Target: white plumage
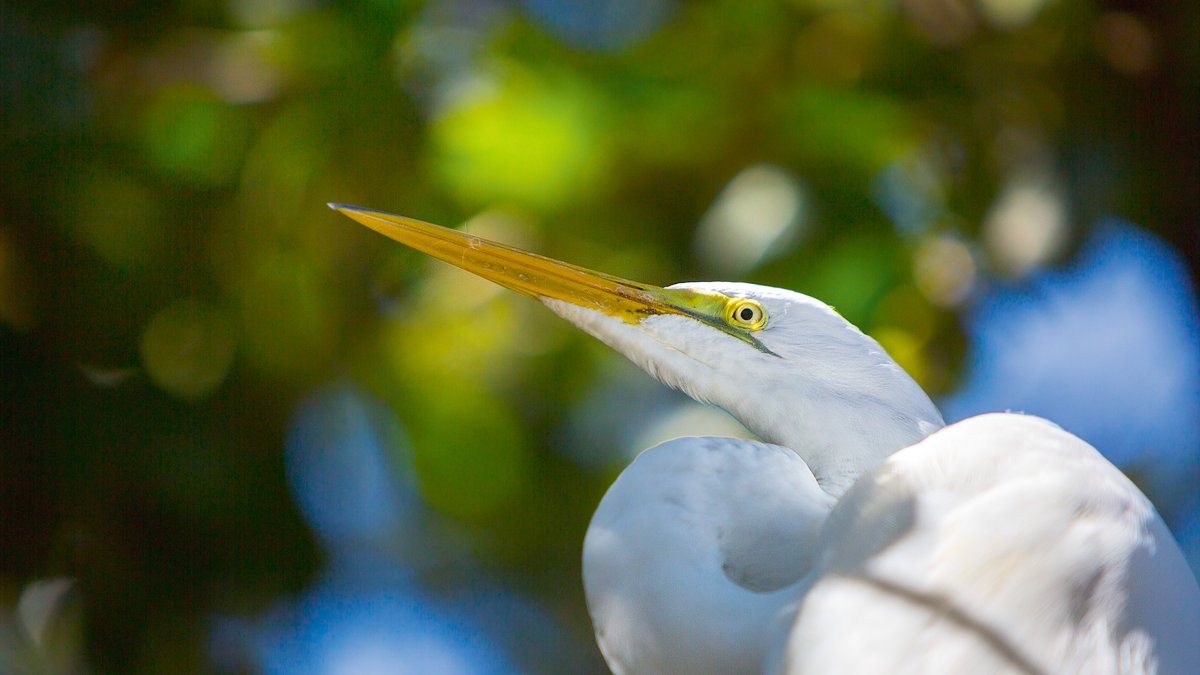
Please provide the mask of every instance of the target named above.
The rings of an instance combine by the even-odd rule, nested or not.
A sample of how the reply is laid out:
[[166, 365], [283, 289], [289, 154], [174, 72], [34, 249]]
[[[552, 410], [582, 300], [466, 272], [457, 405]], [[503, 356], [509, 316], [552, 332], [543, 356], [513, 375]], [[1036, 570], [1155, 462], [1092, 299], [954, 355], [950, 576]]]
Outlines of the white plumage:
[[744, 673], [760, 671], [769, 646], [780, 639], [793, 604], [801, 596], [823, 524], [835, 500], [819, 489], [811, 472], [797, 454], [783, 447], [726, 438], [681, 438], [643, 452], [610, 489], [595, 513], [584, 544], [584, 582], [599, 644], [609, 665], [618, 673]]
[[358, 207], [330, 205], [380, 233], [545, 303], [550, 309], [608, 344], [661, 381], [731, 413], [767, 443], [719, 438], [678, 438], [644, 452], [625, 470], [603, 498], [588, 529], [583, 552], [583, 580], [600, 647], [613, 672], [644, 675], [1025, 673], [1188, 674], [1200, 673], [1200, 588], [1158, 514], [1142, 493], [1091, 446], [1043, 419], [1013, 414], [989, 414], [944, 427], [942, 417], [926, 394], [877, 344], [823, 303], [798, 293], [748, 284], [682, 284], [665, 289], [612, 277], [427, 223]]
[[1200, 669], [1200, 590], [1170, 534], [1142, 493], [1091, 446], [1041, 418], [997, 413], [965, 420], [919, 440], [942, 424], [930, 401], [876, 344], [822, 304], [799, 294], [741, 284], [705, 284], [706, 289], [762, 301], [772, 320], [759, 339], [778, 356], [764, 354], [683, 317], [666, 316], [635, 325], [554, 300], [547, 305], [623, 353], [664, 382], [729, 410], [756, 433], [781, 445], [712, 438], [677, 439], [642, 453], [611, 487], [593, 518], [584, 547], [584, 581], [601, 650], [616, 673], [1190, 673]]
[[[896, 454], [858, 484], [839, 502], [823, 533], [820, 561], [779, 658], [782, 673], [1190, 673], [1200, 668], [1200, 594], [1185, 561], [1155, 510], [1135, 486], [1089, 445], [1039, 417], [991, 413], [959, 422]], [[843, 637], [830, 641], [830, 626], [848, 627]]]

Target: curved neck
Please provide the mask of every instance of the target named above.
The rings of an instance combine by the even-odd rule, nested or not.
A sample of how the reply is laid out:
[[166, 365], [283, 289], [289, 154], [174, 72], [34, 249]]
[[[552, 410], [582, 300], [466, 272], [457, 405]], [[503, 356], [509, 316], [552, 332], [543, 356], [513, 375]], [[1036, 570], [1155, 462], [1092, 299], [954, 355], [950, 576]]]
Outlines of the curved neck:
[[836, 388], [795, 386], [783, 391], [729, 402], [727, 409], [753, 432], [766, 441], [792, 449], [805, 461], [822, 488], [833, 497], [839, 497], [863, 474], [873, 469], [895, 452], [919, 441], [945, 425], [940, 413], [925, 393], [898, 366], [881, 364], [879, 368], [888, 369], [886, 381], [872, 391], [839, 392]]
[[795, 453], [786, 448], [727, 438], [682, 438], [643, 452], [621, 475], [602, 500], [589, 527], [583, 554], [584, 584], [598, 640], [607, 661], [619, 673], [664, 672], [711, 673], [761, 672], [767, 648], [805, 591], [816, 540], [833, 503]]
[[854, 481], [896, 451], [918, 441], [944, 425], [941, 415], [928, 396], [877, 342], [822, 305], [817, 314], [824, 322], [795, 328], [786, 334], [803, 342], [806, 329], [823, 328], [826, 337], [813, 343], [824, 347], [772, 345], [780, 353], [769, 355], [699, 331], [691, 319], [675, 316], [655, 316], [633, 326], [617, 318], [552, 299], [542, 299], [548, 308], [614, 348], [661, 382], [685, 392], [694, 399], [722, 407], [762, 439], [791, 449], [807, 462], [818, 483], [829, 495], [840, 496]]

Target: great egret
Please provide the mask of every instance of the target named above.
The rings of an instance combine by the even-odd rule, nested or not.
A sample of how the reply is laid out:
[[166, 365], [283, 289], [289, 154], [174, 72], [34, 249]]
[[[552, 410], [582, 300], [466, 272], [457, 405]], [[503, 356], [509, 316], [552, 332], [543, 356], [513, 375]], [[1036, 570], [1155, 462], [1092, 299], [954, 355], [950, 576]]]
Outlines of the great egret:
[[615, 673], [1193, 673], [1200, 669], [1200, 588], [1165, 526], [1146, 497], [1093, 447], [1043, 419], [1015, 414], [987, 414], [946, 427], [931, 400], [879, 345], [823, 303], [799, 293], [741, 283], [686, 283], [664, 288], [631, 282], [416, 220], [353, 206], [330, 206], [383, 235], [541, 301], [553, 311], [617, 350], [664, 383], [730, 412], [767, 443], [721, 438], [682, 438], [646, 450], [615, 480], [592, 518], [584, 543], [582, 577], [601, 653]]

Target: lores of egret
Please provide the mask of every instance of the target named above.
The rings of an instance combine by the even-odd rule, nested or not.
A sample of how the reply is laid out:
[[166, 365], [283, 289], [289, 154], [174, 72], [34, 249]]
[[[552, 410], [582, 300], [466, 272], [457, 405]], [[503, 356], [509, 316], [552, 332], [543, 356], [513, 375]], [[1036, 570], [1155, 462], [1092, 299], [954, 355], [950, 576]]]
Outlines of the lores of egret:
[[602, 274], [416, 220], [352, 206], [330, 206], [388, 237], [538, 300], [667, 384], [730, 412], [767, 443], [721, 438], [679, 438], [645, 451], [622, 473], [601, 501], [585, 537], [582, 576], [600, 650], [615, 673], [1191, 673], [1200, 672], [1200, 591], [1175, 542], [1147, 498], [1093, 447], [1043, 419], [1015, 414], [987, 414], [946, 427], [931, 400], [879, 345], [818, 300], [794, 292], [740, 283], [689, 283], [660, 288]]

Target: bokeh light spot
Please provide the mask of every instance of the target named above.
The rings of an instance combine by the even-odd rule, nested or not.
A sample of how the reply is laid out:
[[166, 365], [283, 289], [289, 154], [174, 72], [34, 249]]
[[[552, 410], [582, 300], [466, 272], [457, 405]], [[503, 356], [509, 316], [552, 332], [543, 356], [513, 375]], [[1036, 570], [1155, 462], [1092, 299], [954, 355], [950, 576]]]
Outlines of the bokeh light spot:
[[1033, 21], [1046, 4], [1048, 0], [976, 0], [976, 5], [984, 18], [993, 26], [1003, 29], [1016, 29]]
[[[384, 328], [384, 354], [396, 373], [407, 378], [467, 377], [487, 381], [502, 379], [512, 372], [517, 342], [523, 330], [519, 317], [529, 308], [518, 310], [517, 305], [525, 299], [499, 294], [473, 308], [469, 305], [475, 290], [489, 293], [474, 279], [452, 273], [445, 276], [435, 275], [430, 282], [464, 296], [467, 302], [464, 308], [445, 301], [445, 297], [457, 297], [423, 292], [404, 311], [412, 317], [421, 317], [420, 321], [393, 322]], [[453, 329], [431, 340], [430, 328], [439, 329], [454, 325]]]
[[251, 640], [258, 671], [272, 675], [316, 674], [325, 675], [503, 675], [515, 672], [501, 649], [476, 625], [440, 603], [427, 592], [393, 576], [385, 582], [366, 583], [332, 577], [291, 605], [281, 605]]
[[51, 578], [34, 581], [22, 589], [14, 611], [11, 616], [0, 606], [0, 668], [10, 673], [68, 673], [87, 672], [84, 645], [83, 604], [71, 578]]
[[290, 19], [299, 13], [310, 9], [316, 4], [315, 0], [227, 0], [228, 11], [235, 21], [244, 26], [251, 27], [261, 27], [277, 25]]
[[129, 268], [142, 266], [156, 258], [164, 248], [167, 230], [162, 220], [162, 210], [155, 193], [141, 181], [113, 167], [97, 166], [82, 175], [66, 189], [70, 192], [68, 221], [75, 235], [105, 261], [117, 267]]
[[280, 38], [277, 32], [264, 30], [239, 32], [224, 36], [216, 45], [209, 69], [208, 78], [215, 92], [225, 101], [231, 103], [248, 103], [266, 100], [275, 96], [281, 85], [282, 76], [279, 67], [268, 56]]
[[969, 244], [958, 236], [932, 235], [923, 238], [918, 245], [913, 258], [913, 274], [915, 284], [931, 302], [944, 307], [953, 307], [965, 300], [976, 285], [977, 267], [974, 255]]
[[623, 0], [523, 0], [523, 4], [530, 15], [565, 42], [584, 48], [615, 49], [624, 47], [651, 34], [666, 18], [673, 5], [672, 0], [640, 0], [634, 3]]
[[1046, 264], [1061, 252], [1068, 239], [1069, 225], [1064, 195], [1050, 180], [1028, 176], [1015, 178], [994, 202], [985, 220], [983, 238], [993, 261], [1003, 273], [1019, 277], [1036, 267]]
[[807, 221], [807, 195], [798, 179], [781, 168], [769, 165], [756, 165], [743, 170], [730, 181], [718, 196], [701, 221], [697, 231], [695, 245], [702, 260], [716, 272], [729, 275], [742, 275], [762, 262], [781, 254], [802, 238]]
[[226, 104], [209, 91], [192, 85], [176, 85], [162, 89], [151, 103], [144, 120], [143, 143], [150, 160], [169, 176], [202, 184], [221, 184], [233, 178], [238, 168], [249, 137], [248, 124], [239, 110]]
[[875, 176], [871, 186], [871, 193], [874, 200], [889, 217], [899, 232], [906, 234], [921, 234], [944, 214], [946, 188], [943, 178], [932, 161], [921, 154], [914, 153], [891, 162]]
[[851, 83], [859, 81], [873, 66], [879, 51], [877, 41], [884, 24], [882, 13], [877, 9], [862, 4], [846, 11], [831, 11], [814, 19], [799, 32], [795, 40], [794, 52], [796, 67], [802, 72], [822, 81], [833, 83]]
[[239, 286], [238, 301], [244, 352], [248, 362], [270, 373], [281, 376], [296, 376], [314, 372], [328, 365], [339, 338], [341, 318], [337, 304], [331, 295], [331, 284], [310, 262], [295, 254], [279, 253], [264, 260], [245, 277]]
[[141, 358], [149, 377], [160, 387], [175, 396], [194, 401], [206, 397], [224, 381], [233, 362], [235, 342], [232, 326], [222, 310], [204, 301], [189, 298], [172, 303], [153, 316], [147, 325], [140, 341]]
[[1152, 73], [1157, 68], [1160, 48], [1154, 31], [1144, 22], [1133, 14], [1121, 12], [1106, 12], [1097, 20], [1094, 31], [1094, 38], [1097, 49], [1109, 64], [1117, 71], [1127, 75], [1136, 76]]
[[900, 5], [909, 21], [927, 40], [936, 45], [948, 46], [962, 44], [975, 33], [979, 20], [972, 2], [965, 0], [901, 0]]
[[508, 201], [544, 208], [562, 204], [594, 189], [602, 174], [603, 155], [599, 135], [597, 112], [601, 103], [578, 83], [541, 83], [527, 75], [510, 75], [464, 96], [435, 122], [433, 129], [433, 169], [462, 200], [471, 205], [486, 205], [496, 201]]
[[299, 406], [293, 418], [287, 439], [287, 460], [288, 476], [295, 499], [310, 526], [331, 549], [341, 545], [373, 541], [379, 543], [402, 530], [418, 503], [407, 492], [401, 463], [392, 461], [406, 445], [399, 422], [387, 408], [349, 383], [317, 391]]

